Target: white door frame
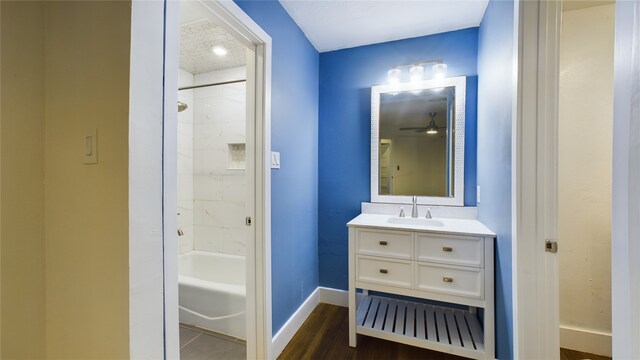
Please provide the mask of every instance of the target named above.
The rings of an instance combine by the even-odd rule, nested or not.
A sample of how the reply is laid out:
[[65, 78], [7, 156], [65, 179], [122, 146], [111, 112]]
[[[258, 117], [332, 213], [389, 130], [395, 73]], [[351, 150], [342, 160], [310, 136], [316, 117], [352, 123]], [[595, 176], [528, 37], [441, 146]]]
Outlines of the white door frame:
[[544, 251], [545, 240], [557, 240], [557, 152], [559, 57], [559, 41], [561, 21], [561, 1], [528, 1], [520, 0], [515, 3], [516, 83], [517, 94], [514, 106], [513, 145], [512, 143], [513, 222], [513, 309], [514, 359], [557, 359], [559, 355], [559, 309], [558, 256]]
[[[202, 4], [211, 11], [210, 16], [221, 26], [251, 50], [255, 57], [249, 57], [247, 65], [247, 139], [254, 139], [247, 142], [247, 177], [256, 181], [249, 180], [248, 216], [252, 217], [252, 239], [247, 242], [247, 355], [249, 359], [271, 358], [272, 331], [271, 326], [271, 200], [270, 193], [271, 183], [270, 160], [271, 147], [270, 104], [271, 74], [271, 38], [247, 15], [233, 1], [201, 0]], [[165, 31], [165, 71], [164, 172], [164, 261], [165, 281], [164, 296], [165, 358], [179, 359], [178, 288], [177, 278], [178, 242], [176, 231], [177, 195], [176, 175], [177, 169], [177, 85], [179, 21], [177, 1], [167, 1]]]
[[640, 359], [640, 291], [640, 110], [640, 1], [616, 1], [614, 73], [614, 110], [612, 200], [613, 215], [612, 224], [612, 349], [614, 359]]
[[[544, 251], [545, 239], [557, 240], [557, 207], [558, 111], [559, 51], [561, 20], [561, 1], [521, 1], [516, 2], [517, 64], [517, 99], [514, 107], [516, 116], [513, 137], [514, 225], [513, 240], [514, 359], [551, 359], [559, 357], [559, 311], [558, 256]], [[614, 82], [614, 139], [613, 156], [612, 273], [612, 324], [613, 358], [627, 359], [640, 358], [640, 276], [640, 148], [640, 0], [616, 1], [616, 20]]]

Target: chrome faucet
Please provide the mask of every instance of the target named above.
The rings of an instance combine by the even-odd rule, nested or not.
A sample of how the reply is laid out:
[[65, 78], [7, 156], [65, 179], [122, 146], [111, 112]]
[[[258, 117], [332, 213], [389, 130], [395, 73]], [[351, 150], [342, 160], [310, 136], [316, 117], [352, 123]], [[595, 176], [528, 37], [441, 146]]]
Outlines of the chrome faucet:
[[403, 207], [400, 207], [400, 212], [399, 217], [404, 218], [405, 216], [404, 210]]
[[417, 198], [417, 197], [418, 196], [413, 196], [412, 214], [411, 217], [414, 218], [418, 218]]
[[432, 219], [432, 215], [429, 207], [427, 210], [426, 217], [425, 215], [426, 219]]

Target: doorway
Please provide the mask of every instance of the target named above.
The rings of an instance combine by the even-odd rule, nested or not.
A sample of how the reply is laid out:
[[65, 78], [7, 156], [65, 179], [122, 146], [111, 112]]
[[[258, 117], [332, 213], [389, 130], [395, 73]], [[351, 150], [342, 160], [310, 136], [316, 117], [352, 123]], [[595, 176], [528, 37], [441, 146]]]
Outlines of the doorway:
[[[560, 345], [559, 282], [559, 257], [554, 251], [553, 243], [557, 240], [557, 250], [563, 251], [562, 238], [558, 237], [558, 95], [560, 75], [559, 65], [562, 10], [562, 2], [518, 2], [516, 7], [518, 95], [515, 108], [513, 153], [514, 163], [514, 242], [513, 247], [514, 285], [514, 356], [518, 358], [558, 358]], [[637, 125], [640, 76], [640, 58], [637, 48], [640, 37], [640, 1], [622, 1], [615, 3], [615, 40], [613, 72], [613, 129], [611, 195], [612, 212], [603, 215], [611, 218], [611, 327], [612, 354], [614, 358], [637, 358], [640, 354], [640, 346], [636, 340], [640, 334], [639, 285], [637, 276], [640, 266], [638, 261], [640, 224], [636, 221], [640, 206], [638, 146], [640, 135]], [[597, 99], [585, 98], [582, 103], [587, 104]]]
[[165, 344], [167, 358], [202, 356], [212, 359], [241, 358], [268, 358], [271, 345], [270, 262], [270, 173], [267, 168], [270, 152], [270, 38], [235, 3], [218, 1], [181, 1], [167, 4], [165, 26], [165, 68], [164, 175], [164, 194]]
[[577, 356], [585, 358], [598, 359], [611, 358], [611, 243], [612, 179], [613, 85], [615, 13], [615, 3], [563, 2], [559, 60], [558, 174], [559, 307], [561, 359]]
[[248, 187], [253, 187], [254, 179], [247, 178], [247, 140], [247, 128], [254, 125], [247, 119], [246, 63], [252, 52], [207, 16], [207, 9], [198, 3], [182, 1], [180, 5], [180, 17], [177, 143], [178, 210], [177, 217], [179, 249], [178, 269], [180, 353], [182, 359], [192, 359], [204, 354], [210, 359], [246, 359], [247, 308], [246, 299], [246, 247], [253, 234], [245, 218], [255, 211], [247, 206]]

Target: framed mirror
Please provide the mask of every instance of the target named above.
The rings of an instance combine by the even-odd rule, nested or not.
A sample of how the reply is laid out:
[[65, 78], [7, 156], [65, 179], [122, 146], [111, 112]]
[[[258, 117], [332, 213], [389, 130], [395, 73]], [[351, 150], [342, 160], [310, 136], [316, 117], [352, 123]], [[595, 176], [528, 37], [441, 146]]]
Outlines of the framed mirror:
[[410, 204], [413, 196], [418, 196], [418, 204], [464, 206], [464, 165], [466, 76], [426, 81], [374, 86], [371, 91], [371, 201], [381, 203], [403, 203]]

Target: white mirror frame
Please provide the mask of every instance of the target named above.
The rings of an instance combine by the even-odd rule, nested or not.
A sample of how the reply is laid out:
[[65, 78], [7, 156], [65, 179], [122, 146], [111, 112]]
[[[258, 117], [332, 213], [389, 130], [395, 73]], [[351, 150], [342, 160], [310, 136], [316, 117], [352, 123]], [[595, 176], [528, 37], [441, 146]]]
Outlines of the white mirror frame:
[[434, 89], [453, 86], [455, 90], [455, 116], [454, 139], [455, 143], [454, 166], [454, 185], [452, 197], [417, 196], [418, 205], [464, 206], [464, 160], [465, 138], [465, 114], [466, 92], [466, 76], [461, 76], [435, 80], [427, 80], [415, 83], [414, 82], [373, 86], [371, 92], [371, 202], [378, 203], [412, 204], [412, 196], [384, 195], [379, 195], [379, 157], [379, 145], [380, 98], [381, 94], [399, 92]]

